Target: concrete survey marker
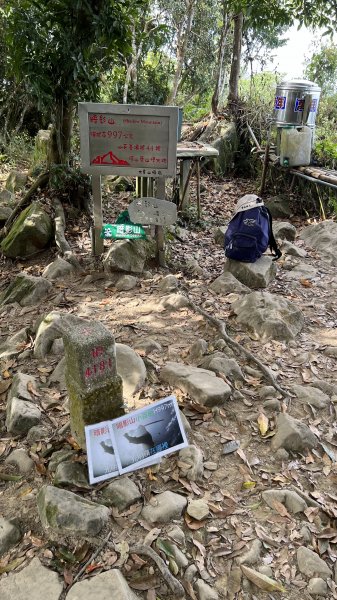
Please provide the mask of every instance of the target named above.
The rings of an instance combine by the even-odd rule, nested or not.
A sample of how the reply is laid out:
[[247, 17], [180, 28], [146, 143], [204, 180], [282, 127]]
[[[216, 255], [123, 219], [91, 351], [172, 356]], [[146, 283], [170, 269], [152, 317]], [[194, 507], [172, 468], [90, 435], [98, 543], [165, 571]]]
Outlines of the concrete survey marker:
[[69, 395], [71, 428], [73, 435], [81, 447], [85, 447], [85, 439], [84, 426], [115, 418], [124, 414], [122, 386], [122, 378], [117, 374], [116, 365], [116, 359], [115, 340], [111, 333], [99, 322], [85, 320], [69, 315], [64, 322], [63, 330], [66, 364], [66, 382]]
[[172, 202], [151, 197], [145, 197], [141, 198], [137, 198], [129, 205], [128, 210], [130, 218], [133, 223], [163, 226], [173, 225], [177, 219], [177, 206]]

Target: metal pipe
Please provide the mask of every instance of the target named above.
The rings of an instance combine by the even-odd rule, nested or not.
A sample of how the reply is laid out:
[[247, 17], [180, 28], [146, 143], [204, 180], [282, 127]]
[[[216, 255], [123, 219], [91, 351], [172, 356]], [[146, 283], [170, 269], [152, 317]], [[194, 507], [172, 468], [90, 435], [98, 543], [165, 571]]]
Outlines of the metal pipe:
[[291, 173], [298, 176], [308, 180], [316, 184], [326, 185], [327, 186], [337, 190], [337, 185], [332, 184], [323, 180], [314, 178], [300, 172], [293, 169], [291, 169], [290, 172]]

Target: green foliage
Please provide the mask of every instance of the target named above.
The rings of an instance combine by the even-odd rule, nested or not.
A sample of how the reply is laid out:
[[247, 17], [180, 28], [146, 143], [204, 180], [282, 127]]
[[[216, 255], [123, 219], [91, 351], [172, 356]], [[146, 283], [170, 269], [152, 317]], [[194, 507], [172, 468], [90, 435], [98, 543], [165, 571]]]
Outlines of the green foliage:
[[268, 136], [268, 132], [272, 121], [275, 92], [275, 89], [279, 78], [274, 73], [268, 72], [254, 74], [252, 78], [241, 80], [239, 86], [239, 95], [245, 105], [246, 112], [248, 121], [260, 143], [265, 142]]
[[10, 136], [9, 140], [8, 140], [1, 136], [0, 141], [1, 153], [0, 158], [1, 162], [6, 163], [12, 167], [23, 168], [27, 168], [32, 164], [34, 149], [34, 144], [29, 135], [25, 133], [23, 133]]
[[337, 93], [337, 45], [333, 44], [328, 45], [324, 45], [307, 61], [307, 65], [305, 71], [305, 76], [310, 80], [315, 82], [320, 85], [323, 94], [327, 95]]
[[184, 120], [188, 121], [197, 122], [207, 115], [209, 115], [211, 104], [212, 92], [207, 92], [203, 94], [197, 94], [190, 100], [185, 104], [183, 108], [184, 113]]
[[313, 158], [323, 166], [329, 168], [336, 168], [337, 164], [337, 92], [336, 94], [321, 98], [319, 105], [317, 117]]

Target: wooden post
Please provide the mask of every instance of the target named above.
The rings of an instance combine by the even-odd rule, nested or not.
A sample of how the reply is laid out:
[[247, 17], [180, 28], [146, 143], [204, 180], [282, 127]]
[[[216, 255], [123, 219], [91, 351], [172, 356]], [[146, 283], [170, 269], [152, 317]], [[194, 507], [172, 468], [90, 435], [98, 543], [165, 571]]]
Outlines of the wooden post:
[[201, 171], [200, 159], [198, 158], [196, 162], [196, 166], [197, 186], [197, 215], [199, 221], [201, 217], [201, 211], [200, 192], [200, 169]]
[[180, 166], [180, 200], [179, 204], [181, 205], [181, 209], [183, 210], [189, 206], [189, 185], [190, 177], [191, 159], [182, 159]]
[[101, 175], [92, 175], [92, 183], [93, 205], [93, 211], [94, 225], [92, 233], [92, 253], [94, 256], [98, 256], [102, 254], [104, 249], [104, 240], [100, 236], [103, 224], [102, 204], [101, 189]]
[[[157, 249], [157, 259], [158, 265], [162, 267], [166, 267], [165, 256], [165, 248], [164, 231], [163, 226], [155, 226], [155, 233]], [[161, 199], [165, 200], [165, 178], [156, 178], [156, 193], [155, 197]]]

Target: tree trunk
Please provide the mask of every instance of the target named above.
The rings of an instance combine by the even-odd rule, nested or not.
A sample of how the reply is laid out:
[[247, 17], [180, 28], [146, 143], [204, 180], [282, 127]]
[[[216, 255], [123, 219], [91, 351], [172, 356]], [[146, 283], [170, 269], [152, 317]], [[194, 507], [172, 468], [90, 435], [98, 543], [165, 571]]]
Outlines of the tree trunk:
[[238, 91], [240, 72], [241, 54], [242, 42], [243, 20], [243, 13], [241, 12], [234, 16], [234, 29], [233, 50], [231, 68], [229, 84], [229, 89], [228, 102], [229, 106], [233, 108], [237, 104], [238, 98]]
[[172, 89], [167, 98], [166, 104], [170, 105], [175, 104], [177, 94], [181, 78], [188, 40], [192, 28], [194, 13], [194, 8], [195, 0], [186, 0], [186, 25], [184, 30], [184, 25], [183, 21], [180, 25], [177, 37], [176, 69], [173, 82]]
[[211, 110], [213, 115], [217, 115], [219, 107], [219, 102], [224, 79], [224, 60], [226, 40], [229, 26], [229, 23], [227, 11], [227, 2], [223, 0], [223, 22], [221, 31], [221, 35], [218, 54], [217, 72], [216, 77], [216, 82], [214, 91], [211, 102]]
[[49, 163], [60, 165], [68, 165], [70, 149], [73, 118], [74, 110], [74, 106], [72, 101], [65, 103], [61, 97], [57, 103], [55, 110], [55, 113], [53, 127], [51, 135], [50, 156]]

